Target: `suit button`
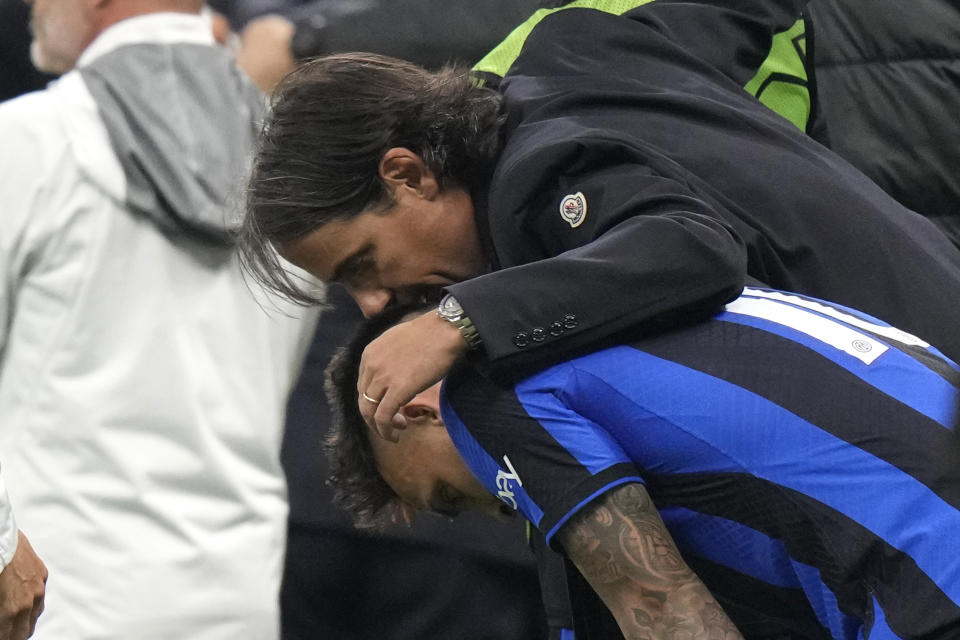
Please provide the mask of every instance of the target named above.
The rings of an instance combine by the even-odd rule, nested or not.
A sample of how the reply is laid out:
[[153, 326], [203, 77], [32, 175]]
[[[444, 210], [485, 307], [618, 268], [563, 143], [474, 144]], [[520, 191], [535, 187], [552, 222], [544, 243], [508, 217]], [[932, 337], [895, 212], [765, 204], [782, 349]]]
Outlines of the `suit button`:
[[549, 332], [553, 337], [558, 337], [564, 333], [565, 329], [564, 324], [558, 321], [554, 321], [550, 326]]
[[524, 331], [520, 331], [515, 335], [513, 339], [513, 343], [519, 348], [524, 348], [528, 346], [530, 342], [530, 335]]
[[564, 316], [563, 323], [564, 328], [569, 330], [573, 329], [578, 326], [578, 321], [575, 315], [569, 314]]
[[532, 330], [532, 340], [535, 342], [543, 342], [546, 338], [546, 332], [544, 328], [541, 327], [537, 327]]

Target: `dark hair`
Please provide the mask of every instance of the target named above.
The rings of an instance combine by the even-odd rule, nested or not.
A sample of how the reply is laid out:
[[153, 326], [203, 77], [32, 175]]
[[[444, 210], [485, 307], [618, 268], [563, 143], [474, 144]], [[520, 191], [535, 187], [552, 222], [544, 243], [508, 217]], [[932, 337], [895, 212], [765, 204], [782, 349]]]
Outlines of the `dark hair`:
[[287, 76], [274, 93], [271, 111], [262, 130], [247, 193], [246, 215], [240, 234], [241, 257], [246, 271], [264, 286], [303, 304], [317, 301], [300, 289], [277, 257], [273, 244], [297, 239], [333, 220], [348, 218], [371, 208], [389, 206], [389, 195], [379, 175], [379, 163], [387, 149], [403, 146], [418, 154], [436, 176], [442, 188], [453, 184], [473, 192], [486, 184], [500, 148], [499, 131], [502, 122], [500, 94], [476, 85], [465, 68], [448, 67], [433, 73], [409, 62], [373, 54], [354, 53], [326, 56], [309, 61]]
[[379, 529], [388, 523], [392, 508], [397, 502], [398, 496], [383, 478], [376, 464], [370, 439], [374, 437], [359, 411], [357, 384], [360, 359], [366, 346], [384, 332], [402, 321], [410, 313], [426, 309], [420, 305], [409, 305], [390, 308], [364, 322], [350, 343], [335, 355], [326, 371], [326, 391], [332, 415], [331, 427], [324, 441], [324, 449], [330, 465], [329, 483], [334, 490], [334, 503], [349, 513], [358, 528]]

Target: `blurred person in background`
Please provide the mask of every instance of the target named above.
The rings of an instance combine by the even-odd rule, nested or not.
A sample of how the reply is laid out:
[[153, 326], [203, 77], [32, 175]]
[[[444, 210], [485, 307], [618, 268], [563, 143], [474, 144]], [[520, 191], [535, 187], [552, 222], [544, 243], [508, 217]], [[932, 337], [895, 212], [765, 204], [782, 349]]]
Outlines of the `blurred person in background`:
[[[0, 640], [22, 640], [32, 635], [38, 618], [43, 611], [47, 569], [35, 552], [24, 534], [18, 530], [16, 519], [3, 480], [0, 476], [0, 570]], [[0, 84], [0, 102], [12, 98], [26, 92], [41, 88], [50, 77], [36, 70], [30, 62], [29, 6], [20, 0], [0, 0]]]
[[6, 100], [26, 92], [42, 88], [52, 77], [39, 71], [32, 65], [29, 54], [31, 38], [28, 27], [30, 11], [29, 5], [22, 0], [0, 0], [0, 101]]
[[299, 61], [327, 53], [350, 51], [366, 51], [400, 58], [434, 69], [451, 62], [471, 65], [480, 59], [538, 7], [545, 3], [532, 0], [399, 0], [384, 1], [317, 0], [302, 2], [274, 0], [231, 3], [232, 24], [239, 34], [238, 62], [265, 91], [269, 92]]
[[63, 76], [46, 89], [0, 104], [0, 184], [4, 214], [0, 223], [0, 454], [3, 474], [17, 518], [51, 571], [45, 608], [34, 637], [50, 640], [270, 639], [279, 637], [278, 599], [287, 511], [286, 489], [279, 458], [285, 404], [316, 315], [250, 291], [239, 271], [233, 243], [236, 205], [265, 103], [263, 97], [215, 42], [198, 0], [38, 0], [32, 3], [33, 59], [39, 69]]
[[813, 130], [813, 136], [845, 158], [901, 203], [933, 220], [960, 248], [960, 122], [955, 114], [960, 113], [960, 5], [952, 0], [917, 0], [908, 4], [889, 0], [818, 0], [809, 4], [816, 42], [812, 52], [823, 124]]

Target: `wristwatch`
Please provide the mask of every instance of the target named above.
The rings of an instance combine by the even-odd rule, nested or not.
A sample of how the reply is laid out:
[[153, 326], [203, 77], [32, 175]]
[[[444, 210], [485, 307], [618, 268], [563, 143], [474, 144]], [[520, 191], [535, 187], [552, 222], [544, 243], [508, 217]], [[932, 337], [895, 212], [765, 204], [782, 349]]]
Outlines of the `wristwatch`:
[[476, 328], [470, 318], [465, 315], [463, 308], [453, 295], [448, 293], [440, 301], [437, 312], [439, 317], [449, 322], [457, 327], [467, 344], [469, 350], [473, 350], [479, 347], [482, 341]]

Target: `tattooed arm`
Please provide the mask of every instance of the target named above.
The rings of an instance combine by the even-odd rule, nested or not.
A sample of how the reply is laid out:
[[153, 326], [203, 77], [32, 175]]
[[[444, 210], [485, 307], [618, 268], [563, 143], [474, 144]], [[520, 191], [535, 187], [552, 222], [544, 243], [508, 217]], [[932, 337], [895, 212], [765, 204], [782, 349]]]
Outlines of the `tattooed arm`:
[[647, 492], [641, 484], [631, 483], [615, 488], [588, 505], [558, 531], [559, 540], [569, 557], [614, 615], [627, 640], [658, 640], [680, 637], [696, 640], [743, 640], [741, 635], [704, 585], [683, 560]]

